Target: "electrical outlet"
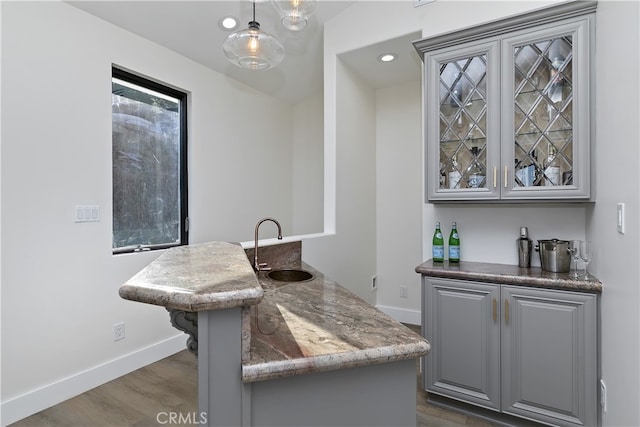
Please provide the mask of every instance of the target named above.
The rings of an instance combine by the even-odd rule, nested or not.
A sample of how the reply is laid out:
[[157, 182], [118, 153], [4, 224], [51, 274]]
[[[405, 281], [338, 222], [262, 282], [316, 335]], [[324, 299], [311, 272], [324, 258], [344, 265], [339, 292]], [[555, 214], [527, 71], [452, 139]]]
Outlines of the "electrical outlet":
[[409, 297], [408, 296], [408, 287], [406, 286], [401, 286], [400, 289], [400, 297], [405, 298]]
[[114, 337], [114, 342], [117, 341], [125, 339], [125, 322], [121, 322], [113, 325]]
[[377, 290], [377, 276], [373, 275], [371, 279], [371, 291], [374, 292]]
[[600, 379], [600, 400], [602, 408], [603, 413], [607, 413], [607, 389], [606, 385], [602, 379]]

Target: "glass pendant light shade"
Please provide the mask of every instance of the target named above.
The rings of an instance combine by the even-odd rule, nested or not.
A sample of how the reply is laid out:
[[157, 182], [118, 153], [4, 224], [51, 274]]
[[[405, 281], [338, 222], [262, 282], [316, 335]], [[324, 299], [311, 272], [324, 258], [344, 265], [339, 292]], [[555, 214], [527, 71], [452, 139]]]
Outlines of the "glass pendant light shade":
[[281, 17], [281, 21], [285, 28], [294, 31], [299, 31], [304, 29], [307, 25], [309, 17], [314, 13], [317, 7], [317, 0], [272, 0], [272, 3]]
[[253, 70], [267, 69], [278, 65], [283, 59], [285, 55], [285, 49], [281, 42], [273, 36], [261, 30], [258, 22], [250, 21], [248, 29], [234, 32], [229, 35], [223, 43], [223, 51], [226, 58], [231, 62], [240, 67]]

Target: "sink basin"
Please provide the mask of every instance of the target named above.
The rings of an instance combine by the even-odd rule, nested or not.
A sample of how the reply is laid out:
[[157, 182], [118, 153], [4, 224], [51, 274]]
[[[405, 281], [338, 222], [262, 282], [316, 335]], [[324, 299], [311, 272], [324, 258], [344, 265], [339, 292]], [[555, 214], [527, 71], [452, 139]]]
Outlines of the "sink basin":
[[309, 272], [304, 270], [290, 269], [271, 270], [266, 276], [271, 279], [276, 281], [287, 282], [300, 282], [310, 280], [314, 278], [313, 274]]

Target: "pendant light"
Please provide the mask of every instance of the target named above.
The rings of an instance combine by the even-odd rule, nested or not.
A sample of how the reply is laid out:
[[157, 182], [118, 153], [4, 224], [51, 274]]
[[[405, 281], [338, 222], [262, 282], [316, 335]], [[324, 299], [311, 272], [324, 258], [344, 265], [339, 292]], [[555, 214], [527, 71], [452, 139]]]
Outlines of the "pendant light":
[[283, 59], [285, 55], [285, 49], [281, 42], [273, 36], [265, 32], [260, 30], [260, 25], [255, 19], [255, 1], [253, 1], [253, 19], [248, 25], [248, 29], [234, 32], [229, 35], [223, 43], [223, 51], [226, 58], [234, 64], [242, 68], [253, 70], [267, 69], [278, 65]]
[[272, 0], [272, 3], [280, 15], [282, 24], [288, 29], [292, 31], [299, 31], [304, 29], [307, 25], [309, 17], [314, 13], [317, 7], [317, 0]]

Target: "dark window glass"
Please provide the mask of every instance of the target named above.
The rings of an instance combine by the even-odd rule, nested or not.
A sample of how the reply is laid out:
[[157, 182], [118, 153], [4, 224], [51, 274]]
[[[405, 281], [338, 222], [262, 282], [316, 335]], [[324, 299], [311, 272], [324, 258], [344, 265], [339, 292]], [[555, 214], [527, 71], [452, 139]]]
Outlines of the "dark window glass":
[[112, 73], [112, 128], [113, 252], [118, 253], [165, 248], [188, 243], [186, 150], [187, 144], [186, 121], [186, 94], [166, 86], [115, 68]]

